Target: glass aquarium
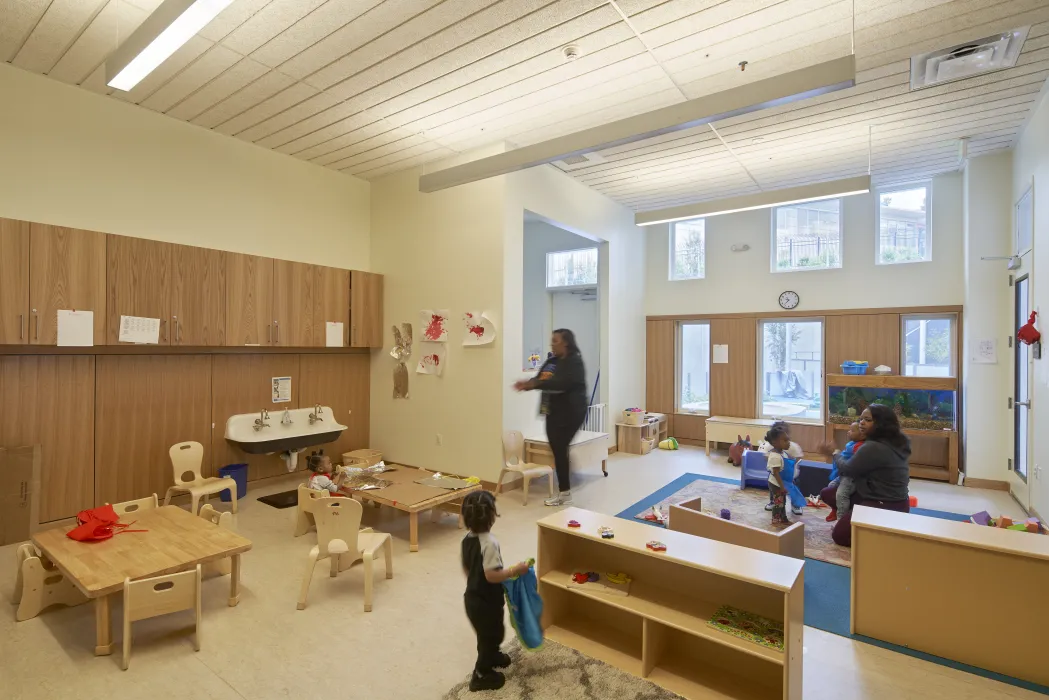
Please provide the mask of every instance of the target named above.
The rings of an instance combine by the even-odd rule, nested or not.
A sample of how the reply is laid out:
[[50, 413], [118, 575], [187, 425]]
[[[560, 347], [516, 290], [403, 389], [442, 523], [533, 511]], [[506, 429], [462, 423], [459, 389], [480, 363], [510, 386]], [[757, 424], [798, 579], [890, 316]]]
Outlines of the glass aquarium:
[[956, 430], [956, 392], [952, 390], [931, 390], [892, 388], [870, 388], [831, 386], [829, 390], [828, 419], [831, 423], [848, 424], [854, 422], [866, 407], [872, 404], [880, 404], [892, 407], [904, 428], [924, 430]]

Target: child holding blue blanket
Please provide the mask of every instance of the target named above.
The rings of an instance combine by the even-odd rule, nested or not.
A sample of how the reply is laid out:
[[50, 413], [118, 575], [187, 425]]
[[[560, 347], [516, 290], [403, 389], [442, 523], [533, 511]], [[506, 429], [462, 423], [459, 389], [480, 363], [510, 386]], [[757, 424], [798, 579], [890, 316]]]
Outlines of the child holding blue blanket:
[[[773, 499], [772, 518], [773, 523], [789, 523], [786, 512], [786, 502], [788, 495], [793, 503], [804, 502], [804, 497], [794, 482], [795, 459], [789, 456], [788, 452], [791, 444], [789, 437], [783, 429], [776, 427], [771, 427], [765, 438], [771, 447], [768, 457], [767, 467], [770, 475], [769, 482], [769, 488]], [[800, 509], [796, 508], [792, 510], [798, 515]]]

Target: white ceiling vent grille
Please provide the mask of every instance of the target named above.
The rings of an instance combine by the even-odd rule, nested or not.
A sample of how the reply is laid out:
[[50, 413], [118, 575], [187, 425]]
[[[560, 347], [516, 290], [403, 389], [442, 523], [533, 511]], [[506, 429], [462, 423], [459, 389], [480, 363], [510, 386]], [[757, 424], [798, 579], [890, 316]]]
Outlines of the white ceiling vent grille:
[[573, 171], [588, 167], [595, 164], [604, 162], [604, 158], [597, 152], [591, 152], [589, 153], [573, 155], [565, 157], [559, 160], [553, 161], [553, 165], [564, 171]]
[[1018, 29], [986, 37], [947, 48], [911, 57], [911, 89], [915, 90], [1011, 67], [1015, 65], [1030, 27], [1023, 27]]

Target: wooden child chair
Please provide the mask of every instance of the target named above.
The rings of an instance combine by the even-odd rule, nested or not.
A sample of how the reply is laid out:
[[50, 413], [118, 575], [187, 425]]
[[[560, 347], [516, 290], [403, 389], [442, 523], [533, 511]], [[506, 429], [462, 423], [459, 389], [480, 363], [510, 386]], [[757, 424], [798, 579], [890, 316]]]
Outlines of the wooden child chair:
[[311, 529], [315, 527], [313, 509], [317, 502], [331, 496], [330, 491], [311, 489], [306, 485], [301, 483], [298, 487], [298, 494], [296, 524], [293, 536], [298, 537], [304, 535]]
[[112, 504], [113, 509], [117, 516], [131, 515], [144, 510], [155, 509], [159, 507], [159, 503], [157, 495], [155, 493], [148, 497]]
[[[237, 513], [237, 500], [236, 483], [231, 477], [203, 477], [200, 470], [203, 459], [203, 447], [200, 443], [191, 441], [174, 444], [169, 450], [169, 456], [172, 464], [175, 485], [167, 489], [164, 505], [169, 505], [172, 494], [188, 491], [192, 500], [192, 513], [198, 513], [200, 499], [228, 489], [230, 494], [233, 513]], [[192, 478], [187, 480], [182, 477], [190, 474]]]
[[15, 588], [12, 602], [17, 605], [16, 620], [23, 621], [35, 617], [46, 608], [53, 605], [75, 606], [87, 602], [87, 597], [47, 559], [43, 557], [34, 545], [27, 543], [19, 546], [16, 550], [17, 563]]
[[[200, 508], [199, 516], [219, 527], [232, 531], [232, 513], [223, 511], [219, 511], [209, 504], [205, 504]], [[229, 557], [217, 561], [204, 563], [202, 567], [202, 577], [207, 578], [231, 574], [232, 563]]]
[[201, 591], [201, 567], [198, 563], [194, 570], [143, 579], [135, 581], [125, 578], [124, 587], [123, 637], [123, 648], [122, 669], [127, 670], [129, 665], [131, 642], [131, 623], [136, 621], [187, 610], [195, 610], [195, 621], [193, 643], [195, 651], [200, 651]]
[[553, 468], [549, 466], [525, 463], [523, 455], [524, 451], [524, 442], [523, 433], [515, 430], [504, 433], [502, 442], [503, 446], [504, 466], [500, 472], [495, 490], [496, 495], [500, 494], [504, 477], [508, 472], [520, 474], [522, 479], [523, 505], [527, 505], [530, 482], [533, 478], [548, 476], [549, 496], [554, 497], [554, 487]]
[[390, 534], [359, 530], [364, 509], [359, 502], [348, 498], [327, 498], [316, 501], [313, 512], [318, 532], [318, 544], [311, 549], [304, 574], [298, 605], [299, 610], [305, 609], [313, 573], [318, 559], [331, 558], [330, 576], [334, 577], [358, 559], [363, 559], [365, 584], [364, 599], [364, 610], [369, 613], [372, 609], [373, 567], [375, 553], [382, 547], [387, 579], [393, 578], [392, 557], [392, 539]]

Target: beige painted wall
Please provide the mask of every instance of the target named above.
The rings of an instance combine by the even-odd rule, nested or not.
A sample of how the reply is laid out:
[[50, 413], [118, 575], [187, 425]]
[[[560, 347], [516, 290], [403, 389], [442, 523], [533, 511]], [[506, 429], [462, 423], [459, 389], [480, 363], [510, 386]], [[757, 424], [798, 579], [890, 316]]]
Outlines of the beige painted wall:
[[[371, 447], [382, 450], [387, 460], [495, 480], [501, 466], [502, 395], [505, 384], [502, 369], [504, 335], [501, 310], [503, 302], [503, 215], [505, 178], [495, 178], [430, 194], [418, 192], [418, 168], [378, 180], [372, 183], [372, 270], [384, 274], [384, 348], [372, 359]], [[392, 344], [391, 325], [411, 322], [414, 330], [413, 362], [420, 356], [421, 309], [449, 309], [452, 313], [452, 330], [447, 345], [446, 369], [441, 377], [416, 374], [410, 361], [410, 399], [392, 399], [392, 372], [396, 362], [388, 355]], [[493, 346], [462, 347], [461, 316], [467, 309], [492, 313], [498, 329]]]
[[305, 262], [368, 270], [370, 265], [369, 185], [364, 181], [286, 156], [137, 107], [0, 63], [0, 216]]

